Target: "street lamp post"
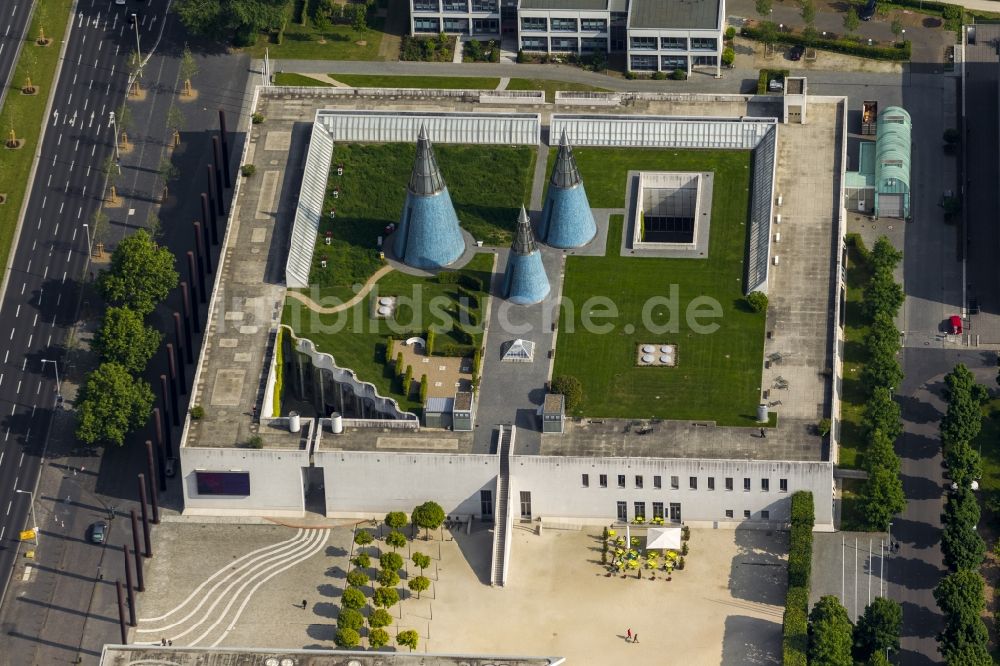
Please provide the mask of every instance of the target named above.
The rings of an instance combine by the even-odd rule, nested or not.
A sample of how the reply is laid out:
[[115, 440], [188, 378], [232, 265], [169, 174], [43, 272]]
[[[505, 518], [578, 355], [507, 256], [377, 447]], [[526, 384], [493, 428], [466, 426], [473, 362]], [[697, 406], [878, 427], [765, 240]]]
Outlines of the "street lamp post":
[[33, 492], [28, 490], [19, 489], [15, 489], [16, 493], [29, 495], [29, 509], [33, 526], [32, 530], [34, 535], [34, 543], [37, 548], [39, 543], [38, 538], [38, 529], [37, 522], [34, 511], [34, 505]]
[[136, 12], [131, 14], [133, 24], [135, 29], [136, 43], [137, 66], [141, 68], [142, 61], [140, 44], [139, 29], [139, 23]]
[[116, 165], [117, 165], [119, 174], [121, 173], [119, 148], [118, 129], [115, 111], [109, 111], [109, 126], [113, 127], [114, 133], [114, 141]]
[[88, 223], [83, 223], [83, 227], [86, 233], [87, 244], [88, 250], [88, 261], [92, 254], [92, 247], [90, 231]]
[[55, 371], [56, 387], [57, 399], [61, 401], [62, 398], [60, 390], [60, 385], [58, 369], [58, 363], [56, 360], [46, 359], [40, 359], [44, 369], [45, 364], [52, 363], [54, 367]]

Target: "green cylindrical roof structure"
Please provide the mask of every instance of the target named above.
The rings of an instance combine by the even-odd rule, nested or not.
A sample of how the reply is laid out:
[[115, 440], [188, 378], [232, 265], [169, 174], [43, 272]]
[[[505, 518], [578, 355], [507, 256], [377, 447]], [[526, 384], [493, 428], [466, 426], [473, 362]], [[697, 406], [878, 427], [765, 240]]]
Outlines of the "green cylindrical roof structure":
[[886, 108], [878, 115], [875, 166], [875, 216], [901, 217], [905, 218], [909, 217], [910, 207], [911, 134], [912, 128], [911, 118], [908, 112], [901, 107], [891, 106]]

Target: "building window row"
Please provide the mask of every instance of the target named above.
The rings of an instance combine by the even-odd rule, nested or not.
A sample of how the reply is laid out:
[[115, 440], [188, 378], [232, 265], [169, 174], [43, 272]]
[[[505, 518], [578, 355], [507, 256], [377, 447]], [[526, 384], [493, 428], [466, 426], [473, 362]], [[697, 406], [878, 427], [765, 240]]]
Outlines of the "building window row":
[[657, 50], [657, 38], [654, 36], [634, 36], [630, 38], [630, 48], [633, 50]]
[[578, 32], [578, 24], [576, 18], [552, 18], [550, 24], [550, 30], [554, 32], [558, 31], [561, 32]]
[[[699, 490], [699, 476], [688, 476], [687, 486], [688, 490]], [[643, 489], [645, 485], [645, 475], [634, 475], [632, 480], [635, 489]], [[618, 474], [616, 480], [618, 489], [626, 489], [628, 479], [626, 474]], [[680, 476], [672, 475], [669, 480], [671, 490], [680, 490]], [[745, 492], [751, 492], [753, 483], [751, 477], [742, 477], [742, 487]], [[770, 478], [765, 477], [760, 479], [760, 492], [770, 492]], [[735, 486], [734, 477], [724, 477], [724, 488], [728, 491], [733, 491]], [[657, 490], [662, 489], [662, 476], [655, 474], [652, 478], [652, 487]], [[608, 488], [608, 474], [598, 474], [599, 488]], [[710, 476], [705, 479], [707, 491], [714, 491], [716, 487], [715, 477]], [[788, 493], [788, 478], [779, 478], [779, 492]], [[582, 487], [590, 488], [590, 474], [584, 473], [581, 477]]]
[[447, 33], [453, 33], [468, 34], [469, 30], [469, 20], [464, 18], [460, 19], [444, 18], [444, 31]]
[[551, 42], [551, 51], [556, 52], [577, 52], [579, 49], [579, 43], [577, 38], [572, 38], [552, 37]]
[[473, 19], [473, 34], [485, 34], [492, 35], [500, 32], [499, 19]]
[[443, 11], [448, 12], [457, 12], [468, 13], [469, 9], [468, 2], [467, 0], [443, 0]]
[[[673, 502], [665, 505], [663, 502], [652, 502], [652, 515], [648, 517], [652, 520], [660, 519], [675, 522], [681, 522], [681, 504]], [[616, 514], [618, 522], [629, 522], [628, 505], [627, 501], [616, 501]], [[646, 502], [641, 501], [637, 501], [633, 503], [633, 510], [632, 519], [640, 519], [644, 520], [647, 518], [646, 509]]]
[[691, 50], [717, 50], [717, 38], [691, 38]]
[[414, 17], [414, 31], [420, 33], [434, 33], [436, 34], [440, 32], [440, 22], [438, 18], [426, 18]]
[[546, 32], [548, 29], [548, 22], [546, 17], [531, 17], [527, 16], [521, 18], [521, 27], [522, 31], [535, 31]]
[[528, 51], [539, 51], [548, 52], [548, 39], [545, 37], [522, 37], [521, 49]]
[[472, 12], [486, 12], [495, 13], [499, 12], [498, 0], [472, 0]]
[[[760, 520], [770, 520], [769, 510], [761, 510], [759, 516]], [[725, 509], [725, 517], [730, 519], [734, 518], [734, 509]], [[743, 510], [743, 519], [752, 519], [752, 512], [749, 510]]]
[[440, 5], [438, 0], [413, 0], [413, 11], [423, 11], [436, 12], [440, 11]]
[[607, 21], [603, 19], [581, 19], [581, 32], [595, 32], [606, 33], [608, 28]]

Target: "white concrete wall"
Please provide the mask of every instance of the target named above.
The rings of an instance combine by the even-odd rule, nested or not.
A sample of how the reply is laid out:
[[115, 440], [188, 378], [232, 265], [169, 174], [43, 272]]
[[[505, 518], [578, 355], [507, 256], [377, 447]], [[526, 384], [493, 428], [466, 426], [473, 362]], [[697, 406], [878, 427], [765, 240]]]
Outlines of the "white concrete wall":
[[[304, 512], [304, 489], [301, 469], [309, 464], [307, 451], [302, 450], [181, 447], [180, 452], [180, 470], [184, 494], [184, 515], [278, 516], [302, 516]], [[248, 471], [250, 475], [250, 495], [246, 497], [210, 496], [198, 496], [195, 470], [214, 471]]]
[[[511, 456], [509, 505], [516, 521], [520, 516], [519, 491], [531, 492], [532, 516], [549, 523], [608, 525], [616, 519], [617, 501], [628, 502], [628, 519], [634, 518], [634, 501], [646, 501], [646, 519], [653, 517], [652, 502], [680, 502], [684, 522], [692, 526], [723, 527], [778, 527], [788, 519], [790, 494], [798, 490], [811, 490], [815, 497], [817, 530], [832, 530], [832, 467], [829, 463], [539, 456]], [[481, 516], [480, 490], [489, 489], [494, 500], [499, 463], [496, 455], [323, 450], [314, 452], [315, 465], [324, 471], [327, 516], [340, 518], [378, 516], [390, 511], [409, 511], [427, 499], [439, 502], [447, 514]], [[305, 508], [301, 468], [309, 465], [306, 451], [182, 447], [181, 470], [185, 493], [185, 514], [301, 516]], [[241, 470], [250, 471], [251, 495], [245, 498], [198, 497], [193, 473], [197, 469], [218, 471]], [[617, 475], [626, 474], [626, 488], [617, 488]], [[689, 490], [689, 476], [698, 477], [698, 490]], [[608, 474], [608, 488], [600, 488], [599, 474]], [[734, 490], [725, 491], [725, 477], [733, 477]], [[635, 488], [635, 475], [643, 475], [643, 489]], [[760, 489], [763, 477], [770, 479], [770, 491]], [[751, 478], [751, 491], [743, 491], [743, 478]], [[788, 479], [788, 492], [780, 492], [781, 478]], [[670, 476], [678, 476], [679, 489], [672, 489]], [[581, 476], [589, 473], [589, 487], [582, 487]], [[715, 477], [715, 491], [708, 490], [708, 477]], [[663, 487], [654, 489], [654, 477], [660, 475]], [[761, 510], [770, 511], [769, 521], [761, 520]], [[743, 510], [751, 510], [751, 519], [744, 519]], [[724, 516], [727, 509], [733, 510], [733, 519]]]
[[410, 512], [414, 507], [431, 499], [441, 505], [447, 515], [466, 515], [481, 516], [480, 490], [490, 490], [494, 500], [499, 463], [497, 456], [441, 453], [405, 453], [370, 451], [317, 451], [314, 455], [315, 465], [324, 469], [327, 516], [332, 517], [355, 517], [380, 516], [390, 511]]
[[[653, 518], [652, 502], [663, 502], [666, 512], [671, 502], [680, 502], [683, 521], [688, 525], [712, 527], [766, 527], [780, 525], [788, 520], [791, 494], [799, 490], [811, 490], [815, 496], [817, 529], [832, 530], [832, 466], [828, 463], [663, 459], [643, 458], [600, 458], [529, 456], [512, 456], [510, 468], [511, 482], [510, 509], [520, 517], [520, 491], [531, 492], [532, 517], [547, 523], [608, 524], [616, 520], [617, 501], [627, 501], [629, 521], [634, 518], [634, 501], [646, 501], [646, 520]], [[689, 479], [692, 475], [698, 478], [698, 490], [689, 490]], [[600, 488], [599, 474], [608, 474], [608, 487]], [[626, 476], [625, 489], [617, 487], [617, 477], [620, 473]], [[761, 491], [761, 478], [769, 478], [770, 487], [768, 492]], [[725, 477], [733, 477], [733, 491], [725, 490]], [[744, 477], [751, 478], [751, 491], [743, 491]], [[788, 492], [780, 492], [781, 478], [788, 479]], [[643, 489], [636, 489], [635, 475], [643, 476]], [[671, 489], [671, 476], [678, 476], [679, 489]], [[654, 477], [658, 475], [662, 480], [662, 488], [654, 489]], [[708, 477], [715, 477], [715, 490], [708, 490]], [[582, 485], [582, 474], [589, 474], [589, 488]], [[761, 520], [762, 509], [770, 512], [769, 521]], [[744, 519], [744, 510], [751, 510], [751, 519]], [[733, 510], [733, 518], [726, 518], [726, 509]]]

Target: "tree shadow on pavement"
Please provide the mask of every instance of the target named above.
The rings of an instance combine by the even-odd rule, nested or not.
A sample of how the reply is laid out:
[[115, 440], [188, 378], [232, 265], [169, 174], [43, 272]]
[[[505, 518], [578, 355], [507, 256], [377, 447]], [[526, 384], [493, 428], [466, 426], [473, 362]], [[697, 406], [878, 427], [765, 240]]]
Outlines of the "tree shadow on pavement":
[[[919, 606], [911, 602], [902, 602], [903, 616], [903, 628], [902, 635], [927, 638], [936, 636], [943, 628], [943, 617], [939, 612], [933, 611], [925, 607]], [[917, 663], [905, 659], [900, 662], [906, 664]]]
[[917, 548], [929, 548], [939, 542], [940, 530], [936, 527], [927, 523], [900, 518], [894, 518], [893, 523], [893, 535], [895, 539], [905, 544], [911, 545]]
[[908, 590], [932, 589], [943, 574], [943, 570], [924, 560], [911, 557], [901, 557], [895, 555], [887, 562], [886, 571], [886, 578], [890, 582]]
[[940, 441], [932, 437], [925, 436], [912, 433], [905, 432], [899, 441], [898, 450], [901, 458], [916, 460], [932, 458], [940, 453]]
[[327, 584], [323, 584], [316, 587], [319, 594], [324, 597], [337, 598], [343, 593], [344, 589], [335, 585]]
[[736, 529], [735, 540], [738, 550], [731, 562], [729, 578], [729, 589], [733, 597], [753, 602], [783, 606], [784, 602], [787, 575], [786, 570], [787, 537], [786, 533], [747, 529]]
[[908, 500], [923, 500], [940, 498], [943, 492], [943, 485], [931, 478], [905, 475], [900, 476]]
[[901, 414], [904, 420], [914, 423], [936, 423], [941, 419], [942, 414], [936, 407], [921, 400], [914, 396], [896, 396], [896, 400], [900, 404], [901, 410]]
[[[725, 621], [721, 666], [736, 666], [781, 663], [781, 623], [758, 618], [739, 615], [730, 615]], [[774, 640], [765, 640], [769, 635]]]
[[[306, 632], [309, 637], [315, 640], [329, 641], [333, 641], [336, 632], [336, 628], [334, 624], [312, 624], [307, 627]], [[330, 645], [305, 645], [303, 649], [330, 649]]]
[[313, 614], [327, 618], [335, 619], [339, 614], [339, 607], [333, 603], [325, 602], [321, 602], [313, 604], [312, 609]]

